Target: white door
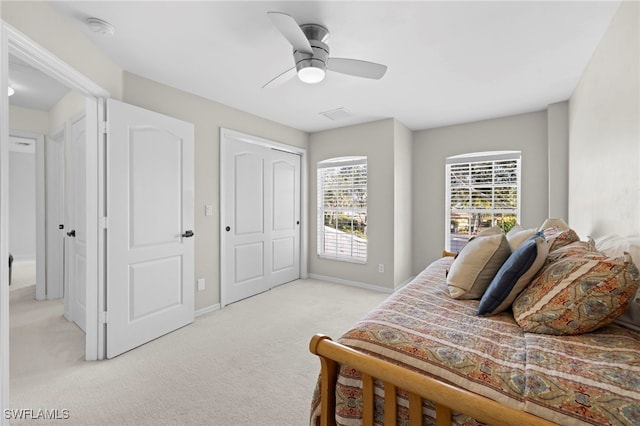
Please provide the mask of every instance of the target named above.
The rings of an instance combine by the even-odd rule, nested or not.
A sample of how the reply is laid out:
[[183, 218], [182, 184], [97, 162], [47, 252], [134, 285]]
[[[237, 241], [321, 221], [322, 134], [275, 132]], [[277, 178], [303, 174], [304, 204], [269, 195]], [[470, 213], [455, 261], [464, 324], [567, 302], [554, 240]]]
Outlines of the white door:
[[68, 151], [70, 156], [67, 172], [67, 210], [65, 246], [65, 316], [77, 324], [86, 333], [86, 200], [86, 143], [87, 139], [86, 132], [86, 120], [84, 114], [72, 120], [70, 124], [70, 146]]
[[222, 217], [222, 302], [223, 306], [267, 290], [273, 287], [299, 278], [300, 262], [300, 156], [243, 141], [225, 134], [223, 138], [222, 169], [224, 186], [222, 192], [224, 210]]
[[63, 260], [65, 231], [59, 227], [64, 224], [64, 151], [64, 130], [47, 138], [46, 147], [46, 265], [46, 299], [55, 299], [64, 297], [63, 286]]
[[107, 139], [107, 329], [107, 358], [113, 357], [192, 322], [194, 317], [194, 230], [194, 128], [192, 124], [110, 99], [107, 106], [109, 129]]

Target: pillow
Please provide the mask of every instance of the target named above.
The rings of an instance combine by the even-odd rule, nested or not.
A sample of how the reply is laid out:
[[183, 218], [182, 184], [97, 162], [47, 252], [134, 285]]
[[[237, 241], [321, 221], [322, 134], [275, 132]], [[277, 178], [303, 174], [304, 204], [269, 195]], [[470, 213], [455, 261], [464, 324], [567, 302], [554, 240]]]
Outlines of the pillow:
[[512, 253], [499, 270], [482, 297], [478, 309], [478, 315], [495, 315], [508, 309], [516, 298], [528, 285], [544, 264], [548, 251], [548, 245], [541, 233], [537, 233], [524, 242]]
[[447, 277], [447, 283], [449, 294], [452, 298], [461, 299], [479, 299], [482, 295], [501, 266], [511, 253], [509, 245], [503, 233], [493, 235], [477, 237], [469, 241], [462, 249], [451, 265]]
[[555, 228], [548, 228], [543, 231], [545, 238], [549, 244], [549, 253], [550, 253], [557, 249], [569, 244], [573, 242], [579, 241], [580, 239], [574, 230], [570, 229], [566, 230], [562, 230]]
[[545, 262], [545, 266], [562, 259], [569, 257], [574, 257], [582, 255], [591, 253], [600, 254], [596, 249], [592, 242], [588, 241], [577, 241], [568, 244], [560, 248], [556, 249], [551, 253], [549, 253], [547, 257]]
[[503, 234], [503, 232], [501, 228], [497, 226], [494, 226], [487, 228], [477, 233], [477, 234], [474, 238], [482, 237], [487, 236], [494, 235]]
[[[604, 254], [608, 256], [618, 256], [623, 255], [627, 251], [637, 265], [640, 261], [640, 237], [636, 236], [623, 237], [615, 234], [608, 234], [595, 239], [594, 243], [597, 249]], [[615, 322], [616, 323], [636, 330], [640, 330], [640, 290], [631, 301], [627, 309]]]
[[525, 230], [519, 223], [515, 223], [513, 227], [506, 233], [507, 238], [509, 238], [510, 234], [514, 234], [521, 231]]
[[635, 294], [638, 287], [640, 273], [628, 255], [618, 258], [610, 258], [597, 253], [590, 253], [566, 258], [549, 265], [516, 299], [512, 306], [515, 320], [525, 332], [558, 335], [573, 335], [589, 332], [612, 322], [624, 312], [630, 300]]
[[625, 252], [629, 253], [635, 263], [640, 262], [640, 236], [631, 236], [625, 237], [613, 236], [603, 240], [599, 239], [594, 242], [596, 249], [606, 255], [612, 257], [617, 257], [622, 256]]
[[514, 231], [515, 228], [511, 229], [506, 235], [508, 241], [510, 245], [512, 252], [516, 250], [521, 244], [538, 232], [534, 229], [522, 229]]

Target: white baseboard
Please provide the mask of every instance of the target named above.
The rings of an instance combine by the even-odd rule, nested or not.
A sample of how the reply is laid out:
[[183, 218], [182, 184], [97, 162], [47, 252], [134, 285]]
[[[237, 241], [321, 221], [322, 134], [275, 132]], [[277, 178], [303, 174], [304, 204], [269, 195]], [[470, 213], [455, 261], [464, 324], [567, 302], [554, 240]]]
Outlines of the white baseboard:
[[412, 281], [415, 277], [416, 276], [412, 276], [400, 284], [401, 285], [396, 286], [396, 290], [403, 287]]
[[341, 284], [362, 288], [376, 291], [390, 294], [394, 292], [394, 289], [378, 286], [360, 282], [354, 281], [345, 280], [333, 277], [314, 274], [309, 274], [308, 276], [309, 278], [321, 280]]
[[194, 315], [196, 318], [203, 315], [220, 310], [221, 308], [219, 303], [195, 311]]

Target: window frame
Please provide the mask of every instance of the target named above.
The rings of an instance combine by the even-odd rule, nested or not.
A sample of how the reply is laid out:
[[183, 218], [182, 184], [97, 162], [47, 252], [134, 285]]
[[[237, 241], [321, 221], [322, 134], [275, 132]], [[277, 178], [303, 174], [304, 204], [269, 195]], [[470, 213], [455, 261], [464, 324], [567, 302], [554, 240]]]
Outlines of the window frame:
[[[317, 207], [317, 254], [319, 258], [362, 264], [366, 264], [368, 257], [368, 240], [364, 238], [364, 256], [358, 255], [358, 250], [354, 250], [354, 243], [357, 235], [353, 234], [349, 234], [350, 246], [350, 254], [347, 255], [338, 253], [338, 247], [336, 242], [336, 249], [333, 253], [326, 250], [325, 238], [329, 233], [326, 232], [324, 219], [326, 211], [324, 203], [326, 186], [322, 174], [328, 169], [337, 169], [343, 167], [365, 165], [365, 181], [364, 185], [365, 195], [365, 208], [352, 206], [351, 209], [342, 209], [342, 211], [354, 214], [365, 214], [364, 235], [368, 235], [366, 231], [368, 210], [368, 177], [367, 156], [351, 156], [347, 157], [339, 157], [318, 161], [316, 173], [317, 179], [316, 185]], [[358, 185], [352, 180], [350, 186], [340, 187], [343, 189], [355, 188], [362, 189], [362, 184]], [[337, 214], [341, 211], [336, 207], [332, 212]]]
[[[451, 214], [452, 210], [451, 201], [452, 192], [451, 177], [451, 165], [459, 165], [468, 164], [471, 171], [472, 164], [481, 163], [492, 163], [492, 180], [490, 184], [483, 184], [484, 187], [488, 187], [495, 188], [495, 163], [501, 161], [515, 161], [516, 182], [515, 186], [517, 199], [515, 209], [499, 209], [503, 212], [507, 210], [515, 215], [516, 223], [520, 223], [522, 194], [521, 188], [522, 184], [522, 151], [490, 151], [488, 152], [476, 152], [447, 157], [445, 163], [445, 250], [451, 251]], [[490, 212], [487, 212], [492, 214], [492, 225], [495, 225], [493, 215], [496, 211], [492, 203]], [[476, 188], [480, 185], [473, 185], [470, 180], [469, 184], [470, 194], [472, 188]], [[481, 209], [474, 209], [470, 206], [466, 211], [471, 212], [474, 210], [483, 210]], [[460, 212], [466, 212], [462, 208]]]

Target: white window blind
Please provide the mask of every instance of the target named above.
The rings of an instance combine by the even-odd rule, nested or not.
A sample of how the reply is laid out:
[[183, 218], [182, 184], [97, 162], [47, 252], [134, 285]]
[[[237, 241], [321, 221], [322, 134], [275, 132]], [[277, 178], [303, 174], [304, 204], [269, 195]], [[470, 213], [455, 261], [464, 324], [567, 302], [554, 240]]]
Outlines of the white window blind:
[[506, 232], [519, 221], [520, 209], [520, 173], [521, 153], [517, 152], [498, 152], [478, 153], [448, 158], [446, 166], [447, 179], [446, 222], [446, 237], [445, 246], [447, 250], [458, 252], [472, 236], [484, 229], [494, 226], [499, 226]]
[[343, 157], [322, 161], [317, 164], [318, 248], [318, 256], [356, 262], [366, 262], [367, 256], [367, 157]]

